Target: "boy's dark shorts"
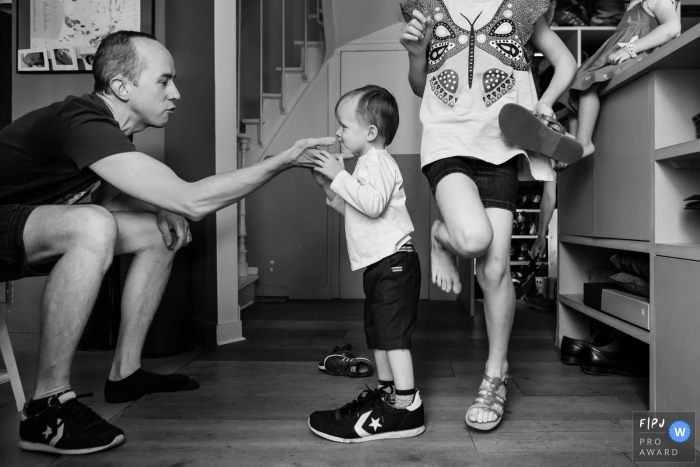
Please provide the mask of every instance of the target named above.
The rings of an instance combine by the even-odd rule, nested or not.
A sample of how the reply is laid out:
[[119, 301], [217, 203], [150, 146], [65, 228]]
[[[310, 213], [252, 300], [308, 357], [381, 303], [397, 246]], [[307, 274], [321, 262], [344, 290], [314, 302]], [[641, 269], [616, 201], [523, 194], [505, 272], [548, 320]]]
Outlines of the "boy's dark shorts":
[[26, 277], [48, 275], [53, 265], [44, 265], [33, 268], [28, 265], [26, 255], [23, 236], [26, 223], [29, 216], [36, 206], [16, 205], [0, 205], [0, 282], [16, 280]]
[[391, 350], [411, 348], [411, 338], [416, 321], [421, 282], [420, 258], [411, 245], [404, 245], [401, 250], [367, 267], [363, 277], [363, 286], [365, 295], [364, 320], [368, 349]]
[[494, 165], [479, 159], [461, 156], [455, 156], [436, 161], [422, 168], [423, 173], [427, 179], [434, 194], [440, 180], [451, 173], [461, 173], [473, 180], [477, 187], [484, 208], [494, 207], [508, 210], [515, 214], [518, 192], [518, 156], [514, 157], [499, 165]]

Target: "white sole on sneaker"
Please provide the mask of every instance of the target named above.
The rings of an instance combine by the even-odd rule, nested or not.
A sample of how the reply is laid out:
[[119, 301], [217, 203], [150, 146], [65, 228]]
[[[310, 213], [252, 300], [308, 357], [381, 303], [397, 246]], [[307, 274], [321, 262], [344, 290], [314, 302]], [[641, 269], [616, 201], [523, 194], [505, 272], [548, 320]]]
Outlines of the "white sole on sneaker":
[[318, 431], [311, 427], [309, 418], [308, 424], [311, 430], [316, 434], [321, 437], [335, 442], [351, 444], [377, 440], [392, 439], [397, 439], [413, 437], [417, 436], [423, 433], [426, 429], [424, 425], [415, 429], [377, 434], [359, 438], [347, 439], [334, 436]]
[[59, 454], [72, 455], [77, 455], [88, 454], [105, 450], [115, 447], [121, 444], [125, 441], [125, 435], [119, 435], [108, 445], [91, 448], [71, 450], [60, 449], [46, 444], [36, 443], [20, 440], [19, 443], [19, 447], [24, 450], [31, 451], [36, 451]]

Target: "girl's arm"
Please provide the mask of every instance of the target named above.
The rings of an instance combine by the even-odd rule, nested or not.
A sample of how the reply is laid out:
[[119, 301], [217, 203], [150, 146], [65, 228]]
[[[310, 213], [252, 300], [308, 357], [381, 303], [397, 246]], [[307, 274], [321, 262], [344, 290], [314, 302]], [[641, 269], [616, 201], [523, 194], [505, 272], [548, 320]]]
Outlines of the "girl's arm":
[[578, 67], [576, 61], [569, 50], [561, 40], [558, 35], [551, 30], [542, 16], [536, 21], [535, 28], [530, 40], [537, 50], [541, 52], [544, 56], [553, 66], [555, 71], [554, 75], [547, 89], [539, 100], [535, 110], [538, 115], [545, 115], [554, 116], [554, 112], [551, 108], [560, 96], [567, 90], [575, 76]]
[[[680, 19], [677, 13], [674, 0], [658, 0], [653, 11], [659, 21], [660, 25], [648, 34], [634, 42], [636, 45], [636, 52], [641, 52], [653, 49], [666, 43], [677, 36], [681, 30], [681, 26]], [[621, 48], [611, 53], [608, 57], [608, 63], [615, 64], [625, 61], [632, 57], [625, 49]]]
[[426, 48], [432, 36], [434, 21], [431, 16], [426, 19], [421, 12], [414, 10], [412, 20], [406, 24], [400, 39], [401, 44], [407, 49], [410, 61], [409, 72], [409, 83], [415, 95], [422, 98], [425, 89], [427, 74], [427, 67]]
[[636, 51], [640, 52], [652, 49], [662, 45], [674, 38], [681, 32], [681, 22], [673, 0], [658, 0], [653, 11], [659, 21], [660, 25], [645, 36], [636, 41]]

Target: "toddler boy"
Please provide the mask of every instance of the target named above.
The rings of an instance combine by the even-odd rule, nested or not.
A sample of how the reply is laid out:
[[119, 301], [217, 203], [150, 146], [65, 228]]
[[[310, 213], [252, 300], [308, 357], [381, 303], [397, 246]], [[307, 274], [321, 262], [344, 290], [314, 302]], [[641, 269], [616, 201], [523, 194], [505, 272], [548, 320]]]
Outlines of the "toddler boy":
[[364, 391], [357, 399], [336, 410], [314, 412], [309, 419], [309, 426], [317, 435], [333, 441], [351, 443], [390, 438], [414, 437], [425, 431], [423, 403], [415, 387], [411, 354], [411, 336], [415, 326], [421, 279], [419, 258], [411, 243], [411, 234], [414, 229], [406, 207], [402, 176], [396, 162], [385, 148], [393, 140], [399, 125], [398, 107], [393, 96], [382, 87], [370, 85], [349, 92], [340, 98], [335, 111], [340, 127], [336, 133], [343, 152], [361, 156], [352, 175], [344, 170], [343, 159], [321, 151], [317, 156], [317, 168], [313, 169], [314, 178], [326, 194], [328, 204], [344, 216], [348, 250], [352, 271], [366, 267], [363, 278], [365, 296], [364, 323], [368, 347], [374, 351], [379, 382], [378, 389]]

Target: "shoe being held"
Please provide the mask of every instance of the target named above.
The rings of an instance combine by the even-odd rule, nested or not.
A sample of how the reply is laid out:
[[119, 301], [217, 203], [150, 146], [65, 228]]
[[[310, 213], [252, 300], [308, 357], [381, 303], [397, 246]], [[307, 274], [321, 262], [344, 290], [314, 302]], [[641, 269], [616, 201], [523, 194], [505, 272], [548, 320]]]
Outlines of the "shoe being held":
[[332, 441], [346, 443], [357, 443], [376, 440], [414, 437], [421, 434], [425, 431], [424, 417], [424, 410], [420, 394], [416, 392], [413, 402], [406, 408], [400, 409], [392, 406], [382, 390], [371, 390], [367, 389], [356, 400], [336, 410], [320, 411], [312, 413], [308, 421], [310, 429], [319, 436]]
[[91, 409], [77, 400], [80, 397], [90, 396], [91, 394], [78, 396], [72, 391], [67, 391], [47, 398], [36, 401], [28, 401], [25, 405], [20, 418], [20, 436], [19, 447], [24, 450], [73, 455], [91, 453], [108, 449], [122, 444], [125, 440], [125, 436], [122, 430], [110, 424]]

